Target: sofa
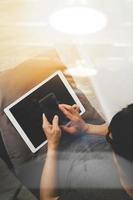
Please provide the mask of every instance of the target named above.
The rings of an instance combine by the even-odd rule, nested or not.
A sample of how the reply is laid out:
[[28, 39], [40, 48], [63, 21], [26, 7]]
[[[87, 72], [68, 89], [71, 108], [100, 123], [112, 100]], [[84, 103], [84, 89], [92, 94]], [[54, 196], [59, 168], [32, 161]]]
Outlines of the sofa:
[[[83, 92], [77, 87], [73, 77], [69, 74], [66, 75], [65, 72], [67, 68], [61, 61], [58, 55], [55, 50], [51, 50], [43, 54], [35, 57], [29, 60], [27, 60], [21, 64], [9, 70], [0, 73], [0, 127], [1, 139], [5, 148], [4, 153], [2, 158], [6, 157], [5, 161], [7, 164], [7, 168], [11, 170], [11, 172], [17, 180], [30, 194], [33, 193], [34, 197], [39, 198], [39, 187], [42, 170], [45, 160], [46, 151], [46, 147], [41, 148], [37, 153], [33, 154], [29, 149], [23, 140], [9, 120], [5, 114], [3, 110], [7, 106], [17, 99], [25, 93], [57, 70], [61, 70], [64, 74], [77, 95], [84, 106], [86, 110], [85, 114], [83, 116], [84, 120], [89, 120], [93, 123], [101, 124], [105, 121], [101, 117], [91, 105]], [[78, 138], [73, 138], [64, 133], [61, 144], [61, 148], [66, 149], [70, 152], [69, 144], [70, 144]], [[4, 198], [0, 196], [0, 199], [4, 200]], [[1, 176], [0, 179], [1, 182]]]

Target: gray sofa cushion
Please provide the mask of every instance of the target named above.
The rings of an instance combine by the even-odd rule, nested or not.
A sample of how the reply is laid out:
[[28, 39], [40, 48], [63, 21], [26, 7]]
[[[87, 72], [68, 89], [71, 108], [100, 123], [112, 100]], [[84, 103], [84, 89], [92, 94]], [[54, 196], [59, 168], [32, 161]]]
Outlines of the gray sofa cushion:
[[23, 186], [22, 185], [18, 179], [13, 175], [1, 158], [0, 159], [0, 199], [3, 200], [37, 200], [35, 196]]

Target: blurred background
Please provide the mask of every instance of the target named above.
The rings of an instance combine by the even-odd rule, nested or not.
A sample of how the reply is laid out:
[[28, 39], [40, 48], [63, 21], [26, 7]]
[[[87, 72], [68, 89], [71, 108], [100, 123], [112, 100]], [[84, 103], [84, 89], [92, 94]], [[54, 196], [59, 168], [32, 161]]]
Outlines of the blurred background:
[[63, 63], [67, 66], [69, 71], [73, 76], [79, 88], [83, 90], [94, 107], [109, 121], [114, 113], [128, 104], [133, 102], [133, 29], [133, 0], [55, 0], [0, 0], [0, 69], [1, 73], [6, 70], [12, 68], [29, 59], [42, 54], [50, 49], [56, 49], [57, 52]]

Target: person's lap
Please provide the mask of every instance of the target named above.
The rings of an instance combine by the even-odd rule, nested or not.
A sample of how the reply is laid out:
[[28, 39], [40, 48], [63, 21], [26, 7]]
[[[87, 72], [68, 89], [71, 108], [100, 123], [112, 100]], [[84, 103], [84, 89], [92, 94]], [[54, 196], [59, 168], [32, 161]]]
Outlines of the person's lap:
[[[59, 183], [59, 187], [65, 187], [68, 181], [68, 177], [70, 176], [70, 171], [73, 167], [78, 165], [79, 161], [83, 161], [81, 162], [84, 163], [89, 159], [91, 159], [92, 154], [91, 156], [90, 152], [95, 152], [97, 157], [99, 153], [100, 152], [105, 151], [109, 151], [110, 149], [104, 137], [102, 137], [94, 135], [86, 135], [83, 133], [79, 134], [76, 136], [71, 136], [66, 133], [65, 132], [62, 136], [61, 142], [59, 148], [58, 165]], [[16, 173], [19, 178], [37, 197], [39, 196], [40, 184], [40, 180], [45, 160], [46, 152], [44, 147], [35, 155], [34, 156], [33, 160], [22, 165], [18, 168], [17, 167]], [[59, 177], [63, 177], [63, 179], [61, 178]]]
[[[59, 176], [60, 178], [59, 179], [61, 187], [64, 185], [64, 186], [68, 187], [69, 184], [67, 182], [72, 170], [72, 168], [75, 168], [75, 171], [78, 167], [79, 168], [78, 171], [79, 170], [85, 167], [87, 161], [97, 159], [101, 160], [105, 158], [105, 154], [111, 152], [110, 146], [109, 146], [104, 137], [100, 136], [92, 135], [86, 135], [82, 134], [84, 135], [79, 135], [79, 137], [76, 137], [74, 141], [73, 141], [64, 149], [60, 148], [58, 161], [58, 165], [59, 169], [58, 170]], [[78, 166], [83, 166], [81, 167]], [[82, 169], [81, 172], [82, 174]]]

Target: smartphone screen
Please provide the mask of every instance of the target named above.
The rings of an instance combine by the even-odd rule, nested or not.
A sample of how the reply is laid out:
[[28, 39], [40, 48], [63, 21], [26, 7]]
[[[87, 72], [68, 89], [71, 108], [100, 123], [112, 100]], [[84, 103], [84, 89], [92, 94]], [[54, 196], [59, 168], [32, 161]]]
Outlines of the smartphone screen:
[[39, 103], [42, 113], [44, 113], [45, 114], [49, 122], [52, 123], [52, 121], [55, 115], [58, 115], [59, 119], [59, 125], [64, 125], [68, 123], [69, 121], [65, 116], [59, 109], [58, 104], [59, 106], [59, 102], [56, 97], [54, 93], [49, 93], [48, 95], [44, 97], [40, 100], [39, 99]]

